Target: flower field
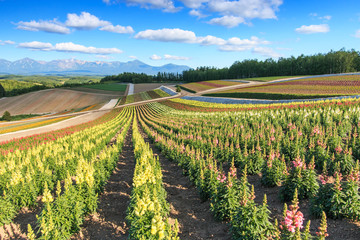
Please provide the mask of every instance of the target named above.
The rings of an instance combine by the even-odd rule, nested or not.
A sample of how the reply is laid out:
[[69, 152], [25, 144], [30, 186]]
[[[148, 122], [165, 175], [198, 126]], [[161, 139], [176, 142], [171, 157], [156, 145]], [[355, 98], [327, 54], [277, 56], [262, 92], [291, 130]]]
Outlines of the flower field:
[[223, 91], [208, 95], [208, 96], [227, 97], [247, 98], [266, 99], [300, 99], [326, 97], [334, 96], [355, 95], [360, 95], [360, 75], [342, 75], [318, 77], [308, 77], [295, 80], [284, 81], [269, 83], [262, 85]]
[[[133, 156], [130, 162], [133, 172], [131, 179], [131, 193], [122, 204], [126, 205], [126, 227], [121, 227], [122, 236], [132, 239], [192, 239], [196, 234], [196, 223], [190, 235], [185, 235], [184, 215], [194, 214], [185, 209], [176, 208], [177, 202], [185, 199], [167, 196], [186, 190], [177, 183], [169, 184], [165, 175], [164, 164], [174, 163], [185, 176], [199, 198], [200, 212], [208, 211], [220, 226], [223, 221], [230, 226], [228, 235], [233, 239], [326, 239], [357, 239], [360, 226], [359, 164], [360, 154], [360, 100], [354, 98], [321, 101], [269, 104], [227, 104], [181, 99], [175, 99], [162, 102], [115, 109], [95, 121], [46, 134], [0, 143], [0, 224], [5, 225], [12, 221], [21, 209], [38, 207], [40, 210], [35, 222], [31, 222], [26, 233], [28, 239], [67, 239], [87, 226], [84, 222], [94, 220], [88, 215], [102, 214], [103, 209], [98, 209], [99, 199], [109, 178], [123, 165], [116, 165], [124, 145], [125, 138], [129, 136]], [[152, 91], [137, 95], [143, 99], [164, 95], [164, 92]], [[159, 155], [153, 153], [153, 147], [157, 147], [168, 160], [160, 164]], [[116, 189], [112, 189], [111, 194], [117, 194]], [[208, 235], [199, 239], [212, 238]], [[99, 222], [105, 217], [97, 217]]]
[[166, 87], [162, 87], [150, 91], [142, 92], [130, 95], [123, 97], [119, 103], [119, 105], [127, 104], [132, 103], [148, 100], [166, 97], [176, 95], [176, 92], [173, 91]]
[[180, 85], [180, 86], [186, 90], [190, 90], [192, 92], [198, 92], [211, 89], [222, 87], [237, 85], [243, 84], [242, 82], [236, 81], [216, 80], [213, 80], [209, 81], [205, 81], [188, 83]]

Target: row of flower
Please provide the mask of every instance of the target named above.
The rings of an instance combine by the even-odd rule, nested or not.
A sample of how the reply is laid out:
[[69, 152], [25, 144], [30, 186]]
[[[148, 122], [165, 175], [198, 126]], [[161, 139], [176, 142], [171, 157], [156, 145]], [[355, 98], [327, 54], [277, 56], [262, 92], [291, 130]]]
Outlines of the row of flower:
[[213, 80], [209, 81], [205, 81], [197, 82], [182, 84], [181, 87], [190, 90], [194, 92], [198, 92], [210, 89], [229, 86], [238, 85], [242, 84], [242, 82], [238, 81], [232, 81], [216, 80]]
[[0, 125], [0, 134], [3, 134], [18, 131], [44, 126], [58, 122], [71, 118], [70, 116], [67, 116], [63, 117], [55, 118], [51, 119], [41, 120], [35, 122], [27, 123], [21, 123], [15, 124], [11, 126], [4, 126]]
[[163, 185], [162, 180], [161, 166], [157, 158], [155, 158], [148, 144], [146, 144], [138, 129], [138, 125], [136, 116], [133, 121], [133, 127], [132, 138], [134, 146], [135, 161], [136, 161], [133, 180], [133, 185], [130, 203], [128, 209], [127, 219], [130, 223], [129, 238], [132, 239], [178, 239], [177, 235], [178, 229], [176, 220], [174, 228], [170, 225], [168, 218], [170, 207], [166, 200], [166, 192]]
[[126, 96], [121, 99], [120, 104], [120, 105], [133, 103], [143, 101], [160, 98], [165, 97], [172, 95], [173, 95], [174, 92], [171, 90], [165, 87], [161, 87], [161, 88], [149, 91], [143, 92], [138, 93]]
[[309, 78], [305, 78], [264, 84], [264, 85], [241, 88], [219, 92], [218, 94], [245, 93], [264, 93], [286, 95], [286, 94], [305, 95], [309, 96], [314, 95], [335, 95], [339, 96], [344, 95], [355, 95], [360, 94], [360, 75], [345, 75], [341, 76], [332, 76]]
[[115, 118], [123, 109], [119, 108], [118, 109], [114, 109], [110, 112], [105, 114], [99, 118], [95, 120], [89, 122], [50, 132], [41, 134], [34, 134], [36, 135], [16, 139], [2, 142], [0, 142], [0, 155], [6, 155], [9, 153], [15, 152], [17, 150], [21, 151], [32, 148], [32, 147], [48, 143], [54, 141], [59, 138], [84, 130], [109, 121]]
[[[197, 187], [200, 195], [204, 200], [209, 199], [211, 203], [210, 207], [215, 217], [221, 220], [229, 220], [231, 225], [231, 231], [234, 239], [311, 239], [309, 222], [302, 232], [303, 224], [303, 216], [298, 206], [298, 202], [297, 198], [298, 194], [296, 188], [293, 192], [293, 201], [289, 210], [285, 206], [283, 219], [281, 219], [280, 224], [271, 222], [270, 213], [267, 206], [266, 195], [264, 197], [263, 204], [259, 205], [255, 203], [254, 187], [249, 185], [247, 178], [247, 169], [246, 164], [242, 169], [242, 174], [239, 180], [234, 160], [229, 165], [223, 164], [215, 158], [214, 153], [206, 153], [203, 149], [191, 146], [183, 142], [178, 135], [173, 132], [169, 135], [170, 131], [160, 125], [155, 121], [153, 116], [166, 117], [160, 113], [166, 110], [160, 105], [150, 104], [145, 107], [137, 107], [138, 114], [140, 115], [140, 123], [144, 130], [162, 151], [168, 157], [179, 164]], [[323, 239], [327, 236], [326, 217], [324, 212], [322, 222], [317, 235], [317, 239]]]
[[[333, 106], [316, 107], [317, 109], [291, 109], [252, 111], [231, 113], [196, 114], [187, 112], [173, 111], [170, 116], [148, 117], [152, 121], [161, 126], [162, 133], [168, 137], [175, 138], [184, 145], [195, 148], [199, 148], [207, 154], [212, 154], [219, 162], [224, 163], [234, 160], [236, 166], [242, 168], [247, 165], [249, 174], [262, 173], [262, 184], [269, 187], [281, 185], [280, 194], [281, 199], [285, 201], [291, 200], [296, 187], [299, 191], [299, 199], [312, 198], [312, 214], [319, 216], [322, 210], [326, 210], [329, 215], [354, 219], [360, 218], [360, 200], [357, 186], [359, 179], [359, 166], [355, 160], [360, 158], [360, 140], [358, 136], [360, 106], [337, 105]], [[337, 186], [343, 189], [342, 194], [338, 198], [334, 196], [336, 187], [332, 182], [338, 176], [340, 180]], [[331, 208], [335, 213], [330, 213], [329, 201], [333, 202], [340, 201], [338, 208]], [[335, 191], [324, 191], [331, 186]], [[319, 190], [318, 177], [321, 181], [321, 186]], [[335, 198], [330, 200], [329, 195], [330, 193]]]
[[[118, 145], [104, 150], [116, 133], [122, 129], [126, 129], [130, 125], [131, 110], [123, 110], [114, 118], [102, 124], [97, 125], [57, 139], [47, 143], [38, 145], [26, 150], [21, 151], [17, 150], [4, 156], [0, 156], [0, 225], [9, 222], [17, 213], [23, 207], [33, 206], [38, 204], [37, 197], [41, 195], [46, 196], [46, 188], [51, 191], [58, 181], [64, 180], [70, 177], [77, 176], [82, 179], [77, 182], [82, 182], [88, 178], [92, 178], [90, 174], [91, 170], [96, 175], [94, 184], [96, 192], [104, 185], [106, 180], [103, 176], [108, 176], [110, 167], [114, 164], [114, 154], [119, 151], [124, 137], [124, 132], [118, 139]], [[95, 199], [92, 204], [96, 203]]]
[[63, 185], [58, 179], [54, 196], [51, 192], [46, 182], [45, 182], [42, 199], [44, 205], [37, 222], [37, 233], [36, 235], [30, 225], [28, 227], [28, 239], [35, 239], [38, 234], [40, 239], [68, 239], [74, 233], [79, 231], [85, 215], [96, 211], [98, 199], [98, 195], [102, 190], [107, 180], [110, 176], [117, 163], [119, 154], [121, 151], [123, 143], [131, 123], [131, 116], [128, 112], [124, 117], [125, 121], [119, 123], [122, 127], [121, 132], [116, 137], [116, 141], [101, 150], [98, 155], [92, 155], [87, 158], [82, 158], [78, 161], [74, 176], [68, 171]]

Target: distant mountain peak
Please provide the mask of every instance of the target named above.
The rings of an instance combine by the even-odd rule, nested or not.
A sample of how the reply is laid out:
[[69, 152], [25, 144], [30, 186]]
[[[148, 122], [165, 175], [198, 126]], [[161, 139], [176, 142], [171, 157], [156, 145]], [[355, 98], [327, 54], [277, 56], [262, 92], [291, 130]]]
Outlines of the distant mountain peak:
[[113, 62], [101, 61], [85, 61], [72, 58], [70, 59], [61, 59], [49, 61], [38, 61], [27, 57], [13, 62], [4, 59], [0, 59], [0, 72], [11, 74], [24, 74], [28, 75], [35, 74], [49, 74], [53, 75], [60, 74], [66, 74], [70, 75], [73, 74], [78, 75], [81, 73], [85, 73], [88, 75], [116, 75], [125, 72], [145, 73], [151, 75], [155, 75], [159, 72], [177, 73], [181, 73], [182, 71], [190, 69], [188, 66], [182, 65], [168, 64], [158, 67], [149, 65], [139, 60], [134, 60], [126, 62], [112, 61]]

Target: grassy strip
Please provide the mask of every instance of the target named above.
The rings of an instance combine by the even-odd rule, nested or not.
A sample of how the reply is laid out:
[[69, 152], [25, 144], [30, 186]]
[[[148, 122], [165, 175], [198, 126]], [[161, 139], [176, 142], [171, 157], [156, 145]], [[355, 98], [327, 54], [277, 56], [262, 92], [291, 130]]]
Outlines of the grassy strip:
[[290, 94], [283, 94], [263, 93], [242, 92], [240, 93], [218, 93], [204, 94], [203, 96], [219, 97], [238, 98], [256, 99], [277, 100], [282, 100], [301, 99], [310, 99], [319, 98], [336, 97], [340, 95], [310, 95]]
[[301, 77], [305, 77], [308, 75], [302, 75], [300, 76], [279, 76], [263, 77], [248, 78], [240, 79], [235, 79], [238, 80], [244, 80], [255, 81], [266, 82], [275, 80], [291, 78]]
[[196, 93], [196, 91], [190, 89], [182, 86], [180, 84], [180, 88], [187, 91], [192, 93]]
[[118, 84], [115, 83], [111, 84], [101, 84], [85, 85], [81, 87], [83, 87], [93, 89], [103, 90], [112, 91], [118, 91], [125, 92], [127, 87], [127, 85], [123, 84]]

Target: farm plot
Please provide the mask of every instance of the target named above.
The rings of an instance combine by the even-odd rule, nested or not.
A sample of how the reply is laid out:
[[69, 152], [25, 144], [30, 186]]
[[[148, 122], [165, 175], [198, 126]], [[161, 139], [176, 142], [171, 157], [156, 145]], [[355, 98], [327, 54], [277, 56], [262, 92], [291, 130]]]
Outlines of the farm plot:
[[[358, 123], [359, 105], [348, 105], [318, 106], [307, 108], [294, 108], [278, 110], [257, 110], [232, 113], [202, 113], [179, 111], [172, 111], [163, 105], [149, 103], [146, 107], [137, 107], [141, 113], [141, 122], [144, 129], [164, 154], [178, 163], [198, 188], [200, 196], [211, 201], [211, 210], [216, 218], [230, 221], [232, 232], [234, 239], [263, 239], [279, 234], [284, 239], [292, 239], [297, 234], [302, 236], [317, 235], [320, 239], [329, 233], [329, 239], [337, 239], [346, 235], [345, 239], [356, 239], [359, 226], [357, 221], [359, 217], [359, 163], [355, 160], [359, 158], [358, 131]], [[268, 202], [262, 192], [250, 186], [249, 181], [262, 190], [272, 189]], [[285, 216], [281, 216], [283, 202], [288, 203], [290, 207], [284, 210]], [[324, 212], [328, 217], [329, 227], [326, 232]], [[300, 222], [285, 220], [295, 215]], [[304, 219], [311, 220], [312, 224], [305, 227]], [[341, 232], [337, 232], [337, 227], [342, 228]], [[277, 223], [270, 218], [278, 219]]]
[[316, 77], [310, 78], [306, 78], [295, 80], [282, 81], [255, 86], [223, 91], [211, 94], [207, 94], [206, 96], [226, 97], [260, 99], [272, 99], [276, 100], [281, 99], [302, 99], [339, 96], [354, 95], [360, 95], [360, 75], [339, 75], [337, 76]]
[[11, 115], [42, 113], [55, 113], [88, 107], [89, 105], [100, 104], [104, 104], [108, 102], [112, 99], [120, 97], [117, 95], [106, 94], [90, 93], [70, 90], [62, 89], [50, 89], [24, 94], [19, 96], [4, 98], [0, 100], [0, 115], [2, 115], [5, 111], [9, 111]]
[[209, 81], [205, 81], [189, 83], [183, 84], [179, 86], [191, 92], [200, 92], [206, 90], [223, 87], [229, 86], [240, 85], [244, 83], [239, 81], [234, 81], [228, 80], [230, 81], [222, 80], [213, 80]]

